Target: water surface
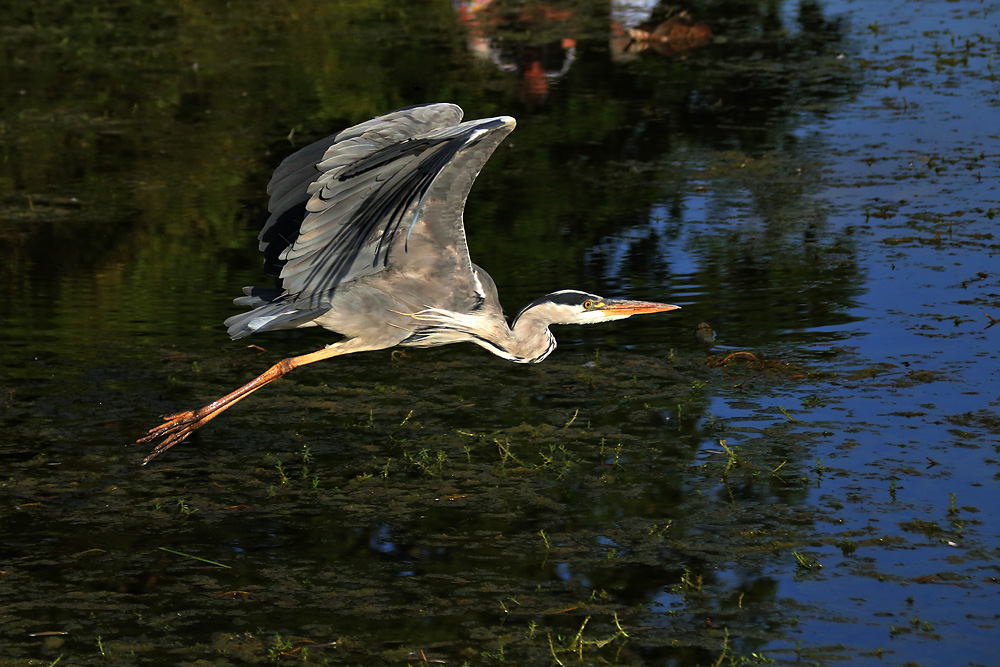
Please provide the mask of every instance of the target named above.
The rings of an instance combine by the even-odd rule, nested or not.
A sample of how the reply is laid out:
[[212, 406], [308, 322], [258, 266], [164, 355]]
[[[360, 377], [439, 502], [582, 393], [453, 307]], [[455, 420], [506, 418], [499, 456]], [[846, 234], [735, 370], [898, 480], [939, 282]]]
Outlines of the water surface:
[[[597, 2], [498, 5], [474, 21], [461, 5], [386, 1], [350, 3], [56, 3], [1, 10], [0, 239], [7, 304], [0, 333], [0, 531], [0, 664], [414, 664], [429, 660], [452, 664], [991, 664], [996, 647], [1000, 414], [998, 241], [1000, 7], [990, 2], [693, 3], [688, 11], [713, 32], [709, 43], [669, 55], [623, 48], [619, 30], [651, 7]], [[147, 468], [144, 447], [128, 446], [165, 412], [195, 407], [233, 389], [285, 356], [312, 351], [332, 340], [321, 331], [284, 332], [231, 343], [221, 326], [242, 286], [261, 281], [256, 237], [269, 171], [296, 147], [396, 107], [445, 99], [462, 105], [469, 117], [514, 114], [519, 127], [484, 169], [471, 197], [466, 221], [474, 260], [493, 274], [509, 314], [542, 293], [568, 287], [680, 303], [684, 310], [600, 327], [560, 327], [557, 353], [539, 366], [514, 366], [471, 346], [360, 355], [301, 369], [262, 391]], [[718, 333], [710, 348], [693, 337], [703, 320]]]

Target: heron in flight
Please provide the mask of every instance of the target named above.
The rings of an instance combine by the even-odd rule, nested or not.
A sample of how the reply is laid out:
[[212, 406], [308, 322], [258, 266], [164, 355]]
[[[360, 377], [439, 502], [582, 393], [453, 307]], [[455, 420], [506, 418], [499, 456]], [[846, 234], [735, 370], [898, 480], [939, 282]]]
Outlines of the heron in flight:
[[233, 340], [264, 331], [319, 326], [342, 335], [341, 339], [313, 353], [284, 359], [237, 390], [199, 409], [168, 415], [138, 443], [162, 439], [144, 460], [144, 465], [250, 394], [299, 366], [342, 355], [401, 346], [428, 347], [471, 341], [502, 358], [519, 363], [539, 363], [555, 349], [556, 341], [548, 327], [553, 324], [591, 324], [677, 309], [675, 305], [603, 297], [579, 290], [561, 290], [532, 301], [508, 325], [492, 277], [471, 261], [463, 223], [464, 206], [474, 180], [500, 142], [515, 128], [515, 119], [505, 116], [462, 122], [463, 112], [457, 105], [442, 103], [409, 107], [369, 120], [305, 147], [284, 160], [269, 181], [269, 215], [258, 238], [265, 260], [265, 273], [276, 278], [275, 287], [246, 287], [234, 303], [251, 309], [224, 321]]

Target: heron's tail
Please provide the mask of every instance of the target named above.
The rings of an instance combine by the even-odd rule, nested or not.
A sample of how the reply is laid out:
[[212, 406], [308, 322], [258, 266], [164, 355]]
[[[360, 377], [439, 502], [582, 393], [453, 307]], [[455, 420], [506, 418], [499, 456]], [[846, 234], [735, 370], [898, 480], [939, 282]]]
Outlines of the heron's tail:
[[244, 288], [245, 296], [234, 299], [234, 304], [251, 307], [250, 311], [227, 318], [224, 323], [231, 338], [238, 339], [257, 332], [280, 329], [289, 329], [315, 325], [313, 320], [325, 311], [320, 308], [303, 308], [279, 289], [248, 286]]

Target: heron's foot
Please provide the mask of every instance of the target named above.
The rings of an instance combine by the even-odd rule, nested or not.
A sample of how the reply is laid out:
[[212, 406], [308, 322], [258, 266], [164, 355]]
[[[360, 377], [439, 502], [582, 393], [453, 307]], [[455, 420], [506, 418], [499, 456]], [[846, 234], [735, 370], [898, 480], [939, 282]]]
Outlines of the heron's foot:
[[203, 408], [201, 409], [171, 414], [164, 416], [164, 423], [149, 430], [147, 435], [137, 440], [137, 444], [150, 442], [159, 438], [164, 438], [143, 461], [144, 465], [173, 446], [183, 441], [195, 431], [211, 419], [214, 415], [214, 411]]

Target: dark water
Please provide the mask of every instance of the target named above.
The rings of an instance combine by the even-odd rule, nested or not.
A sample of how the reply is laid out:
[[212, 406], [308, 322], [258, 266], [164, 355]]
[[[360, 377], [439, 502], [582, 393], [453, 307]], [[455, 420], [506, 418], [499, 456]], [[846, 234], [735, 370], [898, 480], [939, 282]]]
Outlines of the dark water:
[[[0, 665], [331, 663], [730, 665], [777, 664], [995, 665], [998, 629], [1000, 424], [998, 217], [1000, 213], [1000, 5], [994, 2], [694, 3], [687, 9], [713, 32], [709, 43], [666, 54], [622, 48], [616, 24], [634, 25], [651, 11], [615, 3], [501, 3], [475, 23], [448, 2], [49, 3], [0, 9], [0, 246], [6, 305], [0, 330]], [[509, 313], [543, 292], [572, 287], [680, 303], [683, 311], [599, 327], [560, 328], [558, 351], [542, 365], [521, 368], [468, 347], [360, 355], [302, 369], [262, 391], [150, 466], [140, 466], [146, 447], [127, 446], [168, 411], [195, 407], [236, 387], [281, 358], [317, 349], [331, 339], [318, 332], [269, 333], [252, 348], [227, 340], [221, 324], [241, 286], [260, 281], [255, 237], [269, 171], [297, 146], [398, 106], [444, 100], [459, 103], [470, 117], [513, 114], [519, 125], [478, 179], [466, 216], [474, 260], [494, 276]], [[702, 320], [718, 332], [712, 348], [693, 337]]]

